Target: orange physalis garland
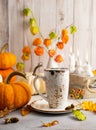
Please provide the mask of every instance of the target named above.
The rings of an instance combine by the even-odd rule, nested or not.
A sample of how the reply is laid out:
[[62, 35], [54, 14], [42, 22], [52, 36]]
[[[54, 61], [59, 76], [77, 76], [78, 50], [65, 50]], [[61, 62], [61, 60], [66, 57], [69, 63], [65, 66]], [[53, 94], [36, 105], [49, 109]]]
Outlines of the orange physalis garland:
[[51, 45], [52, 44], [51, 39], [44, 39], [44, 45], [47, 47]]
[[32, 44], [35, 46], [39, 46], [42, 42], [41, 38], [36, 38], [34, 39]]
[[61, 55], [57, 55], [55, 58], [55, 61], [59, 63], [63, 62], [64, 60], [62, 56]]
[[30, 58], [31, 50], [29, 46], [24, 46], [22, 50], [23, 54], [21, 58], [24, 62], [24, 60], [29, 60]]
[[[34, 53], [38, 56], [42, 56], [45, 52], [44, 51], [45, 47], [50, 58], [54, 57], [54, 60], [59, 63], [63, 62], [64, 60], [61, 54], [59, 54], [57, 55], [58, 48], [59, 50], [63, 50], [66, 43], [68, 42], [69, 38], [67, 29], [63, 29], [62, 31], [61, 29], [61, 37], [57, 37], [57, 34], [54, 32], [52, 32], [50, 33], [48, 38], [43, 38], [43, 40], [42, 40], [38, 37], [33, 40], [32, 45], [34, 45], [35, 46], [34, 51]], [[54, 47], [52, 46], [54, 41], [55, 39], [56, 41], [54, 42], [56, 42]]]
[[49, 56], [52, 57], [56, 54], [56, 50], [54, 49], [50, 49], [48, 52]]
[[38, 56], [42, 56], [44, 53], [44, 48], [40, 46], [37, 46], [34, 50], [35, 54]]
[[62, 50], [64, 47], [64, 42], [58, 42], [57, 45], [58, 48]]
[[23, 53], [31, 54], [31, 51], [29, 46], [25, 46], [22, 50]]
[[[45, 38], [43, 36], [39, 30], [40, 38], [38, 37], [33, 39], [32, 45], [33, 45], [35, 46], [34, 51], [34, 52], [37, 56], [41, 56], [44, 55], [45, 51], [44, 52], [45, 48], [50, 58], [52, 58], [58, 63], [60, 63], [64, 61], [64, 59], [62, 55], [61, 54], [57, 54], [58, 50], [60, 50], [59, 52], [63, 50], [65, 46], [65, 44], [67, 44], [69, 40], [69, 35], [68, 28], [65, 28], [61, 30], [61, 33], [59, 37], [55, 32], [53, 32], [49, 33], [49, 37]], [[77, 31], [76, 27], [74, 26], [70, 26], [70, 33], [73, 34]], [[34, 20], [33, 18], [34, 23], [36, 20], [34, 22]], [[42, 37], [42, 41], [41, 39]], [[55, 45], [54, 43], [55, 41]]]
[[[70, 30], [70, 34], [74, 34], [77, 30], [76, 26], [72, 25], [65, 27], [62, 29], [61, 30], [60, 35], [59, 35], [55, 32], [53, 31], [49, 33], [47, 37], [44, 37], [40, 31], [40, 29], [34, 16], [33, 17], [33, 13], [31, 9], [27, 7], [28, 8], [23, 9], [23, 13], [25, 17], [30, 17], [29, 22], [28, 20], [29, 24], [29, 30], [32, 35], [32, 36], [37, 36], [35, 35], [39, 34], [38, 37], [35, 37], [33, 40], [31, 45], [33, 45], [33, 50], [34, 48], [33, 52], [31, 52], [31, 50], [29, 46], [24, 46], [22, 50], [22, 54], [23, 53], [21, 57], [23, 61], [28, 60], [30, 59], [30, 55], [34, 52], [36, 55], [37, 56], [43, 56], [47, 51], [47, 53], [49, 57], [49, 59], [51, 58], [58, 63], [60, 63], [64, 61], [64, 59], [62, 55], [61, 54], [62, 52], [64, 56], [63, 48], [64, 49], [66, 44], [68, 43], [69, 39], [69, 32], [68, 27]], [[23, 63], [19, 62], [17, 69], [18, 69], [18, 66], [20, 70], [21, 70]], [[59, 52], [62, 51], [61, 53]], [[55, 28], [54, 30], [56, 30]]]
[[63, 36], [62, 37], [63, 44], [64, 42], [66, 44], [69, 40], [69, 36], [67, 35]]
[[[58, 63], [60, 63], [64, 61], [64, 59], [62, 55], [61, 54], [57, 54], [58, 49], [59, 50], [63, 50], [65, 46], [65, 44], [67, 44], [69, 40], [69, 37], [67, 28], [63, 29], [61, 31], [61, 36], [58, 36], [55, 32], [51, 32], [49, 35], [49, 37], [45, 38], [41, 35], [41, 34], [40, 32], [40, 37], [35, 37], [32, 42], [32, 44], [34, 47], [34, 53], [38, 56], [43, 56], [45, 52], [45, 48], [50, 58], [53, 58], [54, 56], [54, 60]], [[26, 46], [25, 46], [22, 51], [23, 52], [22, 59], [23, 60], [29, 60], [29, 56], [31, 52], [30, 47]], [[76, 30], [74, 31], [74, 27], [76, 29], [75, 26], [72, 26], [70, 27], [72, 35]], [[54, 43], [55, 40], [55, 45], [53, 45]]]
[[62, 29], [62, 36], [68, 35], [68, 30], [66, 29]]
[[[72, 25], [65, 27], [62, 29], [61, 30], [60, 35], [59, 35], [55, 32], [53, 31], [49, 33], [47, 37], [44, 37], [40, 31], [40, 29], [35, 18], [33, 14], [33, 12], [30, 8], [26, 7], [28, 8], [23, 9], [23, 15], [26, 17], [30, 17], [29, 22], [27, 18], [27, 20], [26, 23], [27, 21], [29, 25], [29, 30], [33, 37], [34, 36], [36, 37], [32, 40], [32, 44], [30, 42], [30, 45], [34, 45], [33, 46], [32, 51], [32, 53], [30, 48], [31, 46], [28, 45], [23, 47], [22, 52], [21, 60], [22, 58], [23, 62], [17, 62], [16, 67], [18, 71], [23, 71], [25, 66], [24, 65], [24, 61], [28, 60], [30, 59], [30, 55], [34, 53], [37, 56], [43, 56], [47, 51], [47, 53], [49, 57], [49, 59], [54, 59], [55, 62], [60, 63], [64, 61], [64, 58], [63, 58], [64, 53], [63, 49], [64, 49], [66, 44], [68, 43], [69, 39], [69, 30], [67, 29], [70, 29], [70, 34], [74, 34], [77, 30], [76, 26]], [[38, 35], [38, 37], [35, 36]], [[56, 30], [55, 28], [54, 30]], [[61, 54], [62, 54], [63, 54], [62, 56]]]

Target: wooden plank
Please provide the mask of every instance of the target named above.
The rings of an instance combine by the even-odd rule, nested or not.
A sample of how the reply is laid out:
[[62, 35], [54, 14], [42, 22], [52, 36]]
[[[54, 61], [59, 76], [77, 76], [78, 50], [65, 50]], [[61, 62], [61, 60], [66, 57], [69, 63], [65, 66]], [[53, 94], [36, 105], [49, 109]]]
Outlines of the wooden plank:
[[9, 35], [8, 32], [8, 1], [6, 0], [0, 0], [0, 48], [7, 42], [8, 42]]
[[[30, 31], [30, 29], [26, 24], [26, 20], [28, 24], [29, 23], [29, 19], [32, 17], [34, 16], [29, 16], [31, 17], [26, 18], [25, 16], [24, 19], [24, 45], [29, 45], [31, 49], [32, 55], [31, 54], [31, 59], [27, 62], [25, 64], [27, 67], [25, 71], [33, 71], [34, 67], [38, 64], [39, 60], [39, 57], [36, 57], [34, 53], [34, 47], [32, 46], [32, 42], [35, 37], [39, 35], [38, 34], [35, 36], [32, 35]], [[26, 8], [27, 7], [31, 9], [32, 10], [32, 14], [33, 14], [36, 19], [38, 25], [39, 25], [40, 13], [40, 1], [38, 0], [27, 0], [29, 1], [24, 0], [24, 7], [22, 8]]]
[[92, 69], [96, 69], [96, 0], [93, 0], [92, 2], [92, 6], [91, 10], [92, 8], [91, 13], [92, 11], [91, 16], [91, 32], [92, 40], [91, 44], [92, 48], [92, 54], [90, 58], [92, 60], [90, 61], [92, 66]]
[[10, 48], [9, 48], [11, 52], [13, 52], [17, 57], [17, 62], [21, 62], [22, 61], [21, 59], [22, 51], [21, 51], [23, 47], [24, 42], [23, 35], [23, 18], [22, 14], [23, 6], [23, 0], [14, 1], [10, 0], [8, 1], [9, 3], [9, 8], [8, 12], [9, 20], [9, 43], [10, 47], [9, 45]]
[[21, 61], [21, 57], [22, 53], [21, 53], [23, 46], [28, 45], [30, 46], [32, 51], [31, 60], [25, 62], [25, 67], [26, 65], [25, 71], [33, 71], [34, 67], [36, 66], [38, 62], [42, 61], [44, 65], [43, 68], [39, 70], [42, 72], [43, 70], [47, 65], [48, 57], [47, 52], [42, 58], [35, 56], [34, 52], [34, 48], [32, 45], [32, 40], [39, 35], [33, 36], [32, 36], [30, 32], [27, 24], [30, 17], [24, 17], [22, 13], [22, 10], [26, 7], [27, 7], [31, 8], [33, 13], [36, 18], [37, 22], [44, 37], [47, 37], [49, 33], [50, 32], [54, 30], [58, 31], [58, 27], [63, 28], [72, 23], [76, 25], [78, 29], [77, 33], [73, 36], [70, 36], [70, 40], [66, 46], [65, 46], [63, 54], [65, 60], [63, 64], [61, 64], [61, 66], [68, 67], [69, 63], [69, 57], [68, 59], [69, 54], [70, 46], [72, 46], [75, 52], [75, 55], [77, 55], [77, 49], [78, 49], [80, 53], [80, 57], [84, 65], [87, 52], [89, 56], [89, 62], [92, 66], [92, 67], [96, 68], [96, 62], [95, 64], [96, 54], [96, 50], [95, 52], [96, 44], [96, 38], [95, 40], [96, 28], [96, 0], [15, 0], [17, 1], [9, 0], [0, 0], [0, 41], [0, 47], [7, 41], [9, 41], [9, 51], [13, 52], [17, 57], [17, 61]]
[[80, 54], [80, 58], [82, 61], [82, 65], [86, 64], [85, 63], [86, 55], [88, 55], [88, 62], [90, 62], [91, 52], [91, 43], [92, 39], [91, 32], [91, 17], [92, 1], [90, 0], [81, 0], [77, 1], [79, 0], [74, 0], [74, 4], [75, 8], [74, 13], [74, 19], [76, 26], [77, 24], [78, 30], [78, 31], [74, 38], [75, 42], [75, 53], [77, 56], [77, 51], [78, 49]]
[[[56, 31], [56, 8], [57, 4], [56, 6], [56, 0], [47, 0], [49, 1], [45, 0], [41, 0], [40, 7], [40, 28], [42, 33], [44, 37], [45, 38], [49, 38], [49, 36], [48, 36], [50, 32], [55, 31]], [[45, 53], [41, 58], [40, 56], [40, 61], [43, 62], [43, 69], [40, 69], [42, 72], [45, 67], [46, 69], [48, 62], [49, 58], [48, 54], [48, 50], [44, 47], [45, 49]]]
[[[67, 0], [57, 0], [57, 17], [56, 15], [57, 22], [56, 20], [57, 24], [57, 29], [59, 25], [60, 29], [60, 30], [72, 24], [74, 24], [73, 17], [73, 0], [70, 1], [70, 0], [65, 1]], [[68, 43], [69, 44], [66, 44], [63, 52], [62, 53], [63, 57], [64, 55], [64, 60], [63, 64], [62, 64], [59, 66], [65, 67], [69, 67], [69, 58], [70, 46], [73, 46], [74, 45], [73, 40], [73, 36], [71, 35], [69, 35], [70, 39]], [[68, 29], [69, 31], [69, 28]]]

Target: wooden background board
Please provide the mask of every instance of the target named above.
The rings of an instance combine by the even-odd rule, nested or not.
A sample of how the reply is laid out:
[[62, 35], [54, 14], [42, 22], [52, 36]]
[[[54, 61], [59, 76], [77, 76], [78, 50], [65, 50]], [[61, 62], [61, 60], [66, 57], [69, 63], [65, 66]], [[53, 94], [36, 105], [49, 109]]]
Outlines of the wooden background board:
[[33, 41], [34, 36], [32, 36], [28, 28], [27, 21], [28, 23], [29, 17], [27, 17], [23, 16], [22, 11], [25, 7], [27, 7], [31, 8], [34, 15], [36, 19], [41, 31], [45, 38], [46, 37], [50, 34], [48, 33], [55, 29], [58, 33], [59, 28], [63, 28], [71, 24], [75, 24], [76, 25], [78, 29], [77, 33], [73, 36], [70, 36], [70, 40], [64, 49], [63, 56], [64, 54], [64, 63], [61, 65], [68, 68], [69, 64], [69, 58], [70, 46], [72, 46], [76, 56], [77, 52], [78, 49], [80, 53], [80, 57], [84, 65], [86, 54], [88, 54], [88, 58], [89, 62], [92, 66], [93, 69], [96, 69], [96, 60], [95, 62], [96, 56], [96, 50], [95, 52], [96, 44], [96, 0], [0, 0], [0, 48], [5, 42], [9, 42], [9, 46], [8, 50], [14, 53], [17, 57], [17, 61], [21, 61], [21, 52], [24, 45], [28, 45], [31, 46], [32, 53], [31, 58], [30, 60], [25, 62], [25, 71], [32, 71], [35, 66], [36, 66], [39, 61], [43, 62], [43, 68], [39, 70], [42, 71], [47, 65], [48, 59], [48, 55], [46, 54], [42, 57], [37, 57], [33, 52], [32, 39]]

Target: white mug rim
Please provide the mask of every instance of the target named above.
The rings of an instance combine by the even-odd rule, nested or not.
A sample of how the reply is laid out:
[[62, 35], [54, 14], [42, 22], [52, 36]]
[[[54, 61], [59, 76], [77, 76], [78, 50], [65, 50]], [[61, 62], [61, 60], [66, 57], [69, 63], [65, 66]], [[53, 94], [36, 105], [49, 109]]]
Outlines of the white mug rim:
[[44, 69], [44, 71], [65, 71], [70, 69], [68, 68], [48, 68]]

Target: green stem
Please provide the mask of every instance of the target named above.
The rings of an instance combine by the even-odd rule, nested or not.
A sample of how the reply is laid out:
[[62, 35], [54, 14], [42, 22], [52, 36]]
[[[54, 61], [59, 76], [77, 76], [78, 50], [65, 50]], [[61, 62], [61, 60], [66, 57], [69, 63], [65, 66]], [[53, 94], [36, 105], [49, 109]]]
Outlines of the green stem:
[[39, 33], [43, 40], [44, 40], [44, 37], [40, 31], [39, 32]]
[[10, 73], [6, 80], [6, 83], [9, 84], [10, 84], [10, 81], [12, 77], [16, 75], [24, 77], [26, 80], [26, 78], [25, 74], [22, 73], [17, 71], [13, 71], [15, 72]]
[[4, 53], [5, 51], [8, 47], [8, 43], [5, 43], [1, 49], [0, 53]]
[[69, 25], [64, 28], [66, 29], [68, 28], [72, 25], [74, 24], [72, 24]]

